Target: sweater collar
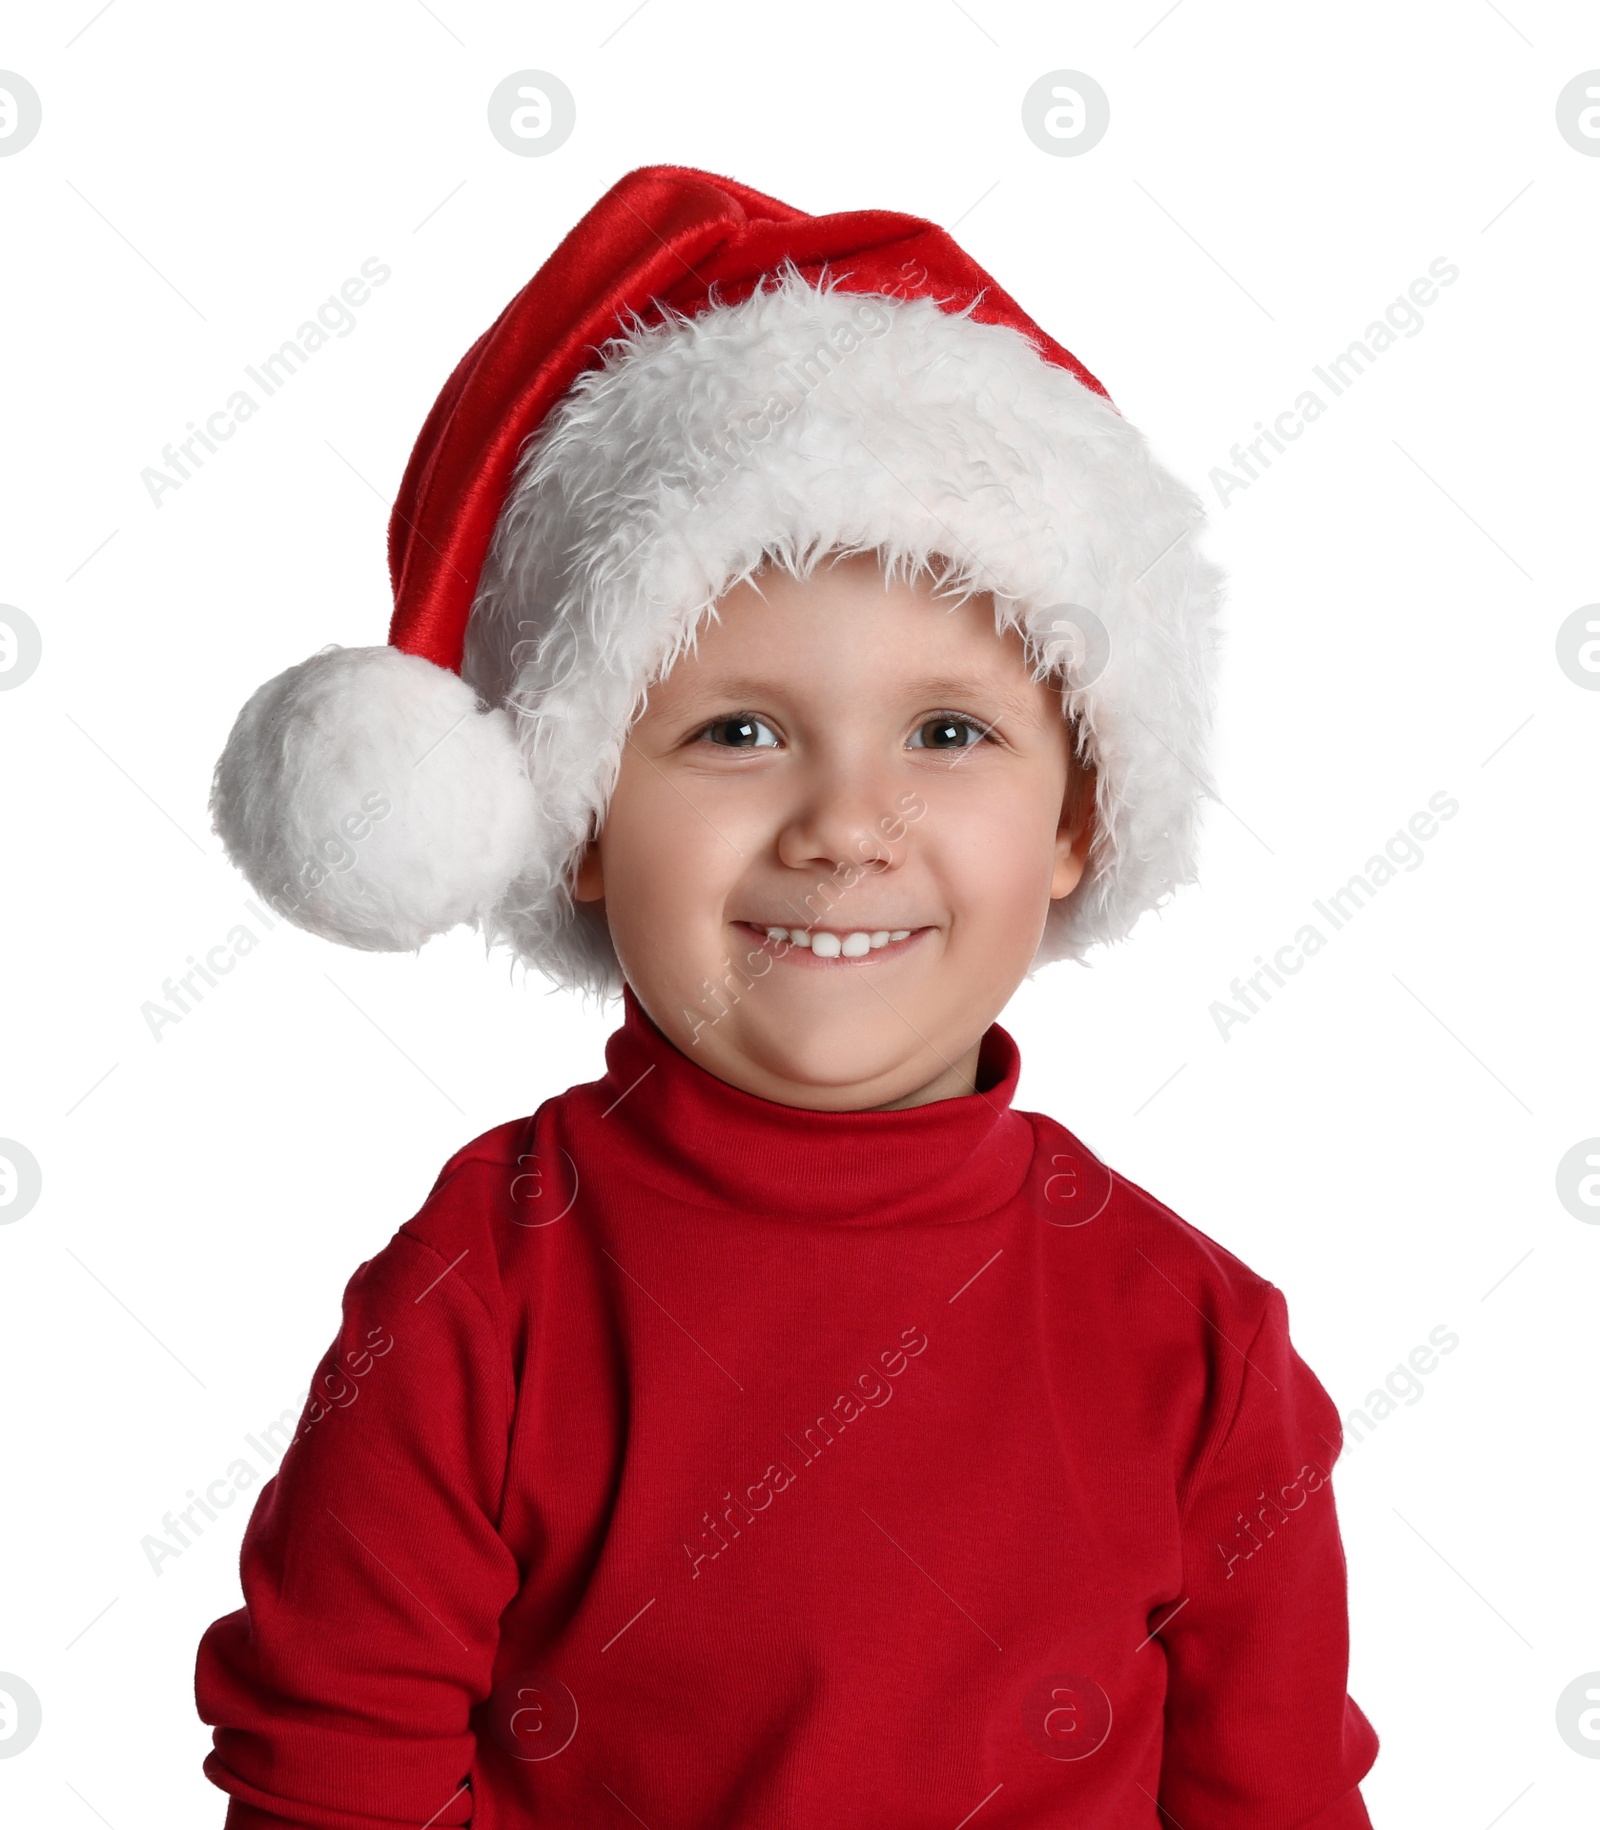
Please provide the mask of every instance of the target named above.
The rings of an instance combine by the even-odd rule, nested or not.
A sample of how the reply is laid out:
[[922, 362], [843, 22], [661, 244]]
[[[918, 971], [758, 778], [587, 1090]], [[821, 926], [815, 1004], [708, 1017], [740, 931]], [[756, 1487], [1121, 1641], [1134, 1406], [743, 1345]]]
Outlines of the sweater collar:
[[1032, 1158], [1032, 1128], [1012, 1106], [1021, 1064], [1016, 1043], [998, 1024], [987, 1030], [981, 1045], [977, 1093], [898, 1111], [820, 1112], [767, 1101], [725, 1083], [674, 1047], [625, 988], [624, 1022], [606, 1044], [607, 1073], [591, 1090], [613, 1147], [628, 1158], [627, 1170], [669, 1197], [699, 1208], [723, 1208], [751, 1217], [851, 1226], [969, 1220], [992, 1211], [1016, 1194]]

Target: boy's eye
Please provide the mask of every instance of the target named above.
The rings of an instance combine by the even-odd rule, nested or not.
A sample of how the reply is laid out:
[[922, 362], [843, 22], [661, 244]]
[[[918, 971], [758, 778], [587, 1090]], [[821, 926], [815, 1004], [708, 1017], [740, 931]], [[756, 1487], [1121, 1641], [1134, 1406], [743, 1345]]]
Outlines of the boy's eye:
[[952, 750], [966, 749], [983, 740], [987, 733], [986, 727], [971, 719], [961, 716], [942, 714], [925, 722], [914, 732], [910, 742], [912, 747]]
[[743, 714], [716, 720], [700, 734], [718, 746], [742, 749], [776, 747], [778, 740], [768, 725], [753, 716]]

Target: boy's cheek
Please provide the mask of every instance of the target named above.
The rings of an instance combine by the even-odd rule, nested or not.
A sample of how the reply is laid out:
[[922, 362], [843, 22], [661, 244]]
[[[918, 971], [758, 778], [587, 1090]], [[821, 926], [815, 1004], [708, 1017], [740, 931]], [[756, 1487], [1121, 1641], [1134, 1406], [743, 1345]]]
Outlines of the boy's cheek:
[[691, 886], [708, 893], [758, 849], [771, 826], [756, 796], [729, 792], [734, 785], [692, 776], [678, 782], [660, 775], [641, 782], [637, 769], [625, 769], [607, 812], [601, 846], [609, 909], [614, 892], [646, 898], [659, 893], [676, 906]]
[[1026, 795], [979, 797], [929, 791], [921, 817], [907, 829], [903, 845], [896, 850], [897, 861], [914, 860], [936, 878], [953, 911], [963, 911], [995, 929], [1027, 926], [1045, 914], [1055, 865], [1058, 816]]

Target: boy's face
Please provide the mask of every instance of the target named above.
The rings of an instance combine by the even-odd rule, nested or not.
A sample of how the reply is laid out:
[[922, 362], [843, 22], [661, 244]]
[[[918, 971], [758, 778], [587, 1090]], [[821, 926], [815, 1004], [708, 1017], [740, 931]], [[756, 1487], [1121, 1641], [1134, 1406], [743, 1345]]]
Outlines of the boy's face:
[[[777, 569], [729, 592], [632, 727], [601, 834], [583, 857], [574, 885], [579, 902], [600, 904], [625, 976], [646, 1013], [684, 1054], [743, 1091], [786, 1104], [830, 1111], [915, 1104], [972, 1091], [979, 1042], [1031, 965], [1051, 903], [1079, 883], [1088, 853], [1092, 780], [1075, 767], [1056, 685], [1032, 681], [1016, 632], [998, 633], [987, 595], [953, 607], [934, 598], [925, 580], [887, 586], [875, 554], [823, 561], [804, 583]], [[768, 936], [771, 928], [809, 936], [810, 946]]]

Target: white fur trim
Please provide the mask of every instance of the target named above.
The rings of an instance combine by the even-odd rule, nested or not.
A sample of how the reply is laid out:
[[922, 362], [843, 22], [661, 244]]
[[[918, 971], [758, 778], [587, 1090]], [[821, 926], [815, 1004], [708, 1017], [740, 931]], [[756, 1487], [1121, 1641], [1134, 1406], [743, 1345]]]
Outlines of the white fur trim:
[[[491, 933], [557, 982], [612, 993], [621, 981], [605, 928], [573, 905], [569, 874], [610, 799], [628, 726], [721, 594], [771, 561], [802, 577], [827, 552], [878, 550], [891, 577], [928, 573], [939, 590], [994, 593], [998, 624], [1022, 631], [1040, 673], [1061, 679], [1063, 709], [1098, 772], [1096, 837], [1085, 882], [1052, 909], [1036, 966], [1120, 937], [1194, 873], [1195, 833], [1205, 781], [1221, 572], [1196, 545], [1204, 508], [1106, 400], [1042, 357], [1024, 335], [935, 305], [814, 287], [792, 270], [739, 305], [627, 330], [577, 382], [529, 444], [498, 525], [468, 627], [463, 672], [490, 704], [509, 704], [540, 811], [530, 861], [494, 912]], [[1110, 652], [1082, 638], [1099, 620]]]
[[242, 709], [216, 768], [211, 800], [213, 824], [230, 857], [258, 893], [296, 924], [327, 939], [367, 950], [408, 950], [463, 922], [480, 921], [527, 859], [533, 832], [533, 799], [507, 710], [479, 711], [473, 687], [452, 671], [386, 646], [326, 649], [263, 685]]

